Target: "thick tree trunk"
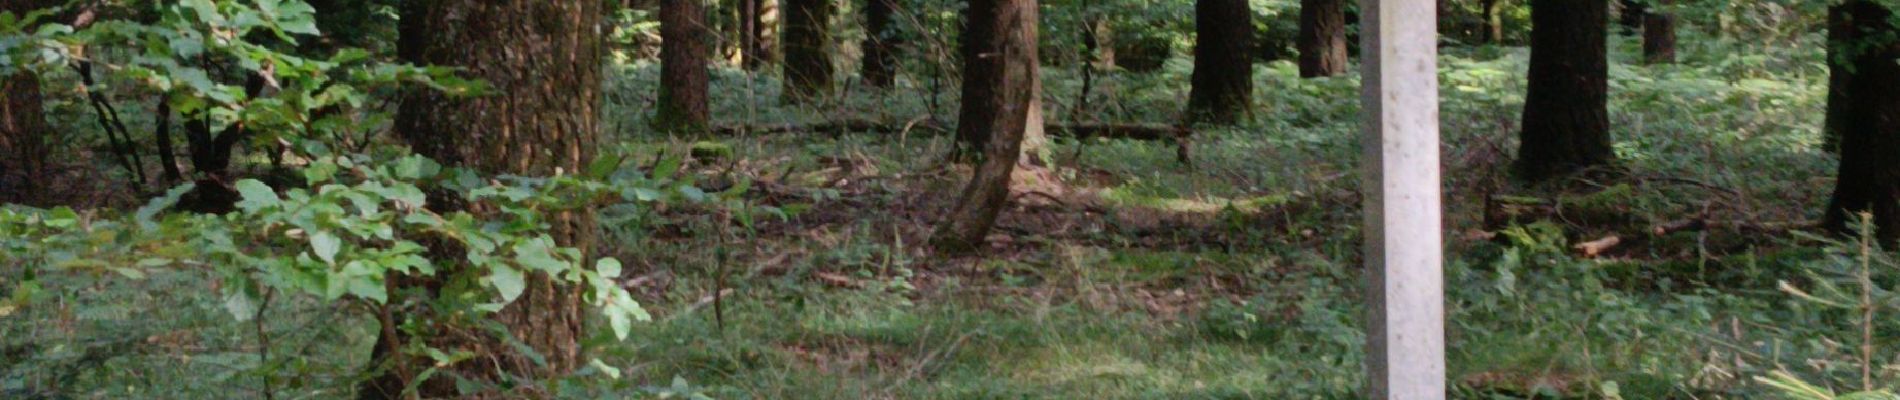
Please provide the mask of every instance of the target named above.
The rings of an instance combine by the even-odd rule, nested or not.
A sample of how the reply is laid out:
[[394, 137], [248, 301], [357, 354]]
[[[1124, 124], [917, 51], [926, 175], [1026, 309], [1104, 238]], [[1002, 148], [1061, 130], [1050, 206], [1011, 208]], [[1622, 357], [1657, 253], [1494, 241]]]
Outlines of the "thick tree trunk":
[[1893, 13], [1879, 2], [1867, 0], [1852, 0], [1834, 7], [1848, 20], [1843, 40], [1833, 44], [1849, 46], [1839, 52], [1849, 64], [1849, 80], [1856, 90], [1846, 91], [1838, 116], [1841, 138], [1839, 170], [1835, 190], [1826, 213], [1825, 226], [1840, 232], [1851, 232], [1857, 213], [1871, 213], [1880, 239], [1889, 245], [1900, 239], [1900, 157], [1894, 156], [1900, 153], [1900, 62], [1900, 32], [1892, 22]]
[[1668, 64], [1676, 62], [1676, 32], [1675, 25], [1676, 17], [1671, 13], [1652, 12], [1645, 15], [1643, 34], [1643, 46], [1645, 62], [1651, 64]]
[[1253, 36], [1252, 13], [1246, 0], [1197, 0], [1196, 5], [1196, 32], [1195, 57], [1188, 111], [1189, 121], [1225, 124], [1234, 123], [1246, 118], [1251, 105], [1252, 71], [1251, 43]]
[[1531, 181], [1539, 181], [1572, 173], [1613, 162], [1614, 156], [1608, 129], [1607, 102], [1606, 17], [1608, 8], [1602, 1], [1556, 0], [1532, 0], [1533, 32], [1527, 91], [1522, 120], [1521, 140], [1516, 169], [1519, 177]]
[[661, 84], [657, 109], [653, 122], [655, 128], [664, 133], [693, 134], [704, 133], [710, 126], [708, 92], [707, 48], [711, 36], [705, 23], [703, 4], [698, 0], [662, 0], [660, 14], [663, 45], [662, 52]]
[[965, 11], [962, 29], [959, 39], [959, 56], [963, 62], [961, 92], [962, 103], [959, 109], [956, 146], [953, 151], [953, 158], [960, 160], [974, 160], [980, 157], [983, 146], [989, 142], [1000, 107], [991, 105], [997, 96], [996, 91], [1001, 85], [1004, 64], [1000, 52], [997, 36], [1002, 29], [996, 26], [1002, 18], [996, 14], [999, 10], [995, 3], [1008, 0], [974, 0]]
[[1344, 0], [1302, 0], [1300, 27], [1298, 43], [1300, 76], [1308, 78], [1315, 77], [1336, 76], [1346, 72], [1348, 61], [1347, 39]]
[[1484, 25], [1482, 35], [1483, 42], [1489, 44], [1498, 44], [1502, 42], [1503, 38], [1502, 8], [1506, 0], [1480, 0], [1480, 7]]
[[[428, 0], [405, 2], [398, 53], [403, 61], [460, 68], [466, 77], [487, 82], [495, 93], [479, 97], [453, 97], [429, 90], [414, 90], [404, 94], [395, 124], [396, 131], [417, 152], [449, 165], [468, 167], [489, 174], [551, 175], [583, 171], [593, 158], [597, 142], [602, 53], [600, 25], [604, 2], [589, 0]], [[538, 353], [541, 363], [495, 335], [467, 327], [432, 327], [459, 330], [430, 336], [433, 345], [473, 351], [482, 356], [452, 366], [453, 373], [469, 379], [495, 379], [507, 375], [538, 379], [562, 376], [577, 367], [583, 324], [580, 290], [559, 284], [538, 272], [529, 277], [525, 293], [492, 317], [509, 330], [513, 341]], [[547, 221], [559, 245], [590, 250], [594, 225], [591, 210], [552, 214]], [[419, 373], [431, 365], [427, 359], [404, 358], [385, 376], [370, 382], [360, 395], [366, 398], [394, 397], [413, 376], [401, 376], [401, 372]], [[423, 397], [456, 395], [453, 382], [438, 378], [420, 385]], [[379, 350], [408, 338], [387, 326]], [[450, 196], [431, 196], [431, 208], [457, 209]]]
[[832, 89], [834, 71], [831, 59], [829, 23], [834, 12], [833, 0], [786, 0], [784, 27], [784, 94], [789, 101], [803, 102], [827, 96]]
[[[985, 134], [984, 160], [976, 168], [970, 181], [955, 205], [938, 225], [932, 239], [933, 246], [941, 251], [957, 253], [973, 251], [980, 247], [1008, 200], [1011, 178], [1022, 153], [1022, 143], [1038, 97], [1037, 6], [1035, 0], [971, 0], [965, 40], [981, 38], [986, 43], [978, 48], [994, 49], [990, 57], [966, 58], [967, 70], [976, 69], [978, 63], [989, 62], [995, 63], [995, 79], [964, 83], [993, 85], [984, 97], [966, 97], [962, 99], [964, 109], [981, 108], [989, 111], [980, 114], [986, 121], [961, 120], [959, 129], [981, 125], [991, 130]], [[968, 119], [973, 114], [965, 113], [961, 116]]]
[[1829, 87], [1824, 122], [1824, 148], [1829, 151], [1838, 153], [1841, 141], [1846, 108], [1850, 100], [1848, 93], [1853, 87], [1851, 80], [1853, 74], [1850, 66], [1851, 44], [1850, 39], [1855, 36], [1853, 20], [1849, 17], [1847, 7], [1830, 7], [1828, 13], [1827, 28], [1826, 63], [1829, 69]]
[[36, 74], [22, 72], [0, 78], [0, 93], [4, 93], [4, 99], [0, 99], [0, 201], [32, 203], [38, 198], [37, 188], [41, 185], [40, 179], [44, 179], [44, 164], [51, 132], [44, 118], [43, 101], [39, 80]]
[[898, 65], [895, 49], [900, 45], [898, 33], [894, 28], [893, 19], [897, 6], [897, 0], [866, 0], [864, 7], [866, 37], [861, 46], [863, 53], [861, 76], [868, 86], [879, 88], [888, 88], [893, 86]]

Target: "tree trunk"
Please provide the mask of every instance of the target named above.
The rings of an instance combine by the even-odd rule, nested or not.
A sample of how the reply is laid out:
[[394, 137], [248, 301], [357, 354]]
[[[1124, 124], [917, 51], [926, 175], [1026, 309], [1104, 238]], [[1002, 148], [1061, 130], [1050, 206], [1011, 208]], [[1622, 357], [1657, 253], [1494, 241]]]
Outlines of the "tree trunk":
[[1892, 22], [1892, 11], [1876, 1], [1853, 0], [1834, 6], [1847, 21], [1844, 40], [1832, 44], [1849, 46], [1839, 52], [1849, 64], [1849, 81], [1857, 90], [1846, 91], [1838, 118], [1841, 136], [1840, 161], [1835, 190], [1826, 213], [1825, 226], [1840, 232], [1851, 232], [1857, 213], [1870, 212], [1878, 230], [1878, 238], [1889, 245], [1900, 239], [1900, 158], [1894, 155], [1900, 153], [1900, 62], [1900, 32]]
[[1192, 74], [1188, 116], [1189, 121], [1228, 124], [1240, 121], [1247, 116], [1251, 103], [1252, 48], [1253, 26], [1247, 0], [1199, 0], [1195, 2], [1196, 16], [1196, 36], [1194, 69]]
[[739, 0], [741, 4], [740, 12], [742, 65], [748, 70], [757, 70], [770, 64], [773, 56], [772, 50], [775, 46], [777, 13], [777, 0]]
[[1300, 28], [1298, 44], [1300, 76], [1308, 78], [1315, 77], [1336, 76], [1346, 72], [1348, 61], [1345, 9], [1344, 0], [1303, 0], [1301, 6]]
[[1647, 10], [1647, 5], [1640, 0], [1620, 0], [1620, 16], [1619, 20], [1621, 27], [1621, 33], [1624, 35], [1633, 35], [1638, 29], [1642, 28], [1646, 18]]
[[[980, 247], [1008, 200], [1011, 177], [1022, 154], [1021, 146], [1033, 112], [1031, 108], [1038, 98], [1037, 7], [1035, 0], [971, 0], [965, 40], [982, 39], [984, 43], [973, 47], [995, 50], [987, 57], [965, 57], [966, 71], [978, 70], [981, 63], [994, 63], [994, 79], [966, 81], [966, 87], [973, 84], [992, 86], [983, 97], [966, 97], [962, 98], [964, 110], [983, 109], [988, 111], [976, 115], [987, 120], [961, 120], [959, 132], [974, 126], [987, 127], [984, 161], [977, 166], [970, 181], [955, 205], [938, 225], [932, 238], [933, 246], [941, 251], [956, 253], [973, 251]], [[973, 114], [966, 112], [960, 117], [971, 118]]]
[[1482, 35], [1483, 42], [1489, 44], [1500, 44], [1503, 40], [1502, 8], [1506, 0], [1480, 0], [1480, 6], [1484, 25]]
[[1614, 156], [1608, 131], [1607, 98], [1606, 20], [1608, 7], [1599, 1], [1557, 0], [1532, 0], [1532, 42], [1527, 91], [1522, 120], [1521, 140], [1516, 169], [1520, 178], [1537, 182], [1613, 162]]
[[867, 0], [864, 7], [866, 37], [861, 46], [863, 53], [861, 75], [866, 85], [877, 88], [890, 88], [894, 83], [897, 62], [895, 50], [899, 44], [900, 37], [894, 28], [893, 15], [897, 7], [896, 0]]
[[0, 78], [0, 92], [4, 92], [4, 99], [0, 99], [0, 158], [0, 201], [30, 203], [37, 201], [39, 180], [44, 178], [44, 157], [48, 151], [48, 137], [52, 133], [45, 120], [41, 87], [37, 75], [26, 72], [21, 72]]
[[1850, 100], [1848, 93], [1852, 88], [1851, 79], [1853, 75], [1848, 58], [1852, 52], [1850, 39], [1855, 36], [1853, 22], [1849, 17], [1847, 7], [1829, 7], [1827, 25], [1826, 63], [1829, 69], [1829, 87], [1824, 122], [1824, 149], [1831, 152], [1838, 153], [1841, 141], [1846, 108]]
[[791, 102], [804, 102], [827, 96], [832, 88], [833, 70], [829, 46], [831, 36], [828, 28], [834, 9], [833, 0], [786, 0], [784, 27], [784, 94]]
[[663, 133], [692, 134], [704, 133], [710, 126], [708, 96], [707, 43], [710, 37], [705, 21], [703, 5], [699, 0], [662, 0], [660, 13], [662, 41], [662, 77], [657, 110], [653, 122], [655, 128]]
[[[480, 97], [451, 97], [432, 90], [414, 90], [404, 93], [393, 128], [417, 152], [448, 165], [468, 167], [487, 174], [551, 175], [584, 171], [597, 147], [602, 51], [600, 23], [605, 2], [589, 0], [429, 0], [405, 2], [398, 51], [401, 61], [461, 68], [465, 77], [487, 82], [494, 94]], [[544, 272], [530, 275], [525, 293], [493, 316], [512, 336], [509, 342], [476, 328], [428, 336], [434, 345], [473, 351], [482, 356], [454, 365], [451, 372], [468, 379], [496, 380], [505, 375], [539, 379], [563, 376], [580, 364], [579, 341], [583, 333], [580, 290], [553, 282]], [[591, 210], [550, 214], [546, 222], [559, 245], [590, 250], [594, 224]], [[366, 398], [393, 398], [412, 377], [400, 372], [419, 373], [432, 365], [430, 360], [399, 356], [394, 370], [370, 382], [360, 395]], [[456, 396], [455, 383], [440, 374], [419, 386], [423, 397]], [[399, 330], [385, 325], [378, 352], [405, 339]], [[431, 195], [430, 207], [446, 210], [460, 207], [451, 196]], [[519, 351], [510, 342], [532, 349], [544, 364]]]
[[1668, 13], [1647, 13], [1644, 20], [1643, 37], [1643, 46], [1645, 62], [1649, 64], [1670, 64], [1676, 62], [1676, 44], [1675, 15]]

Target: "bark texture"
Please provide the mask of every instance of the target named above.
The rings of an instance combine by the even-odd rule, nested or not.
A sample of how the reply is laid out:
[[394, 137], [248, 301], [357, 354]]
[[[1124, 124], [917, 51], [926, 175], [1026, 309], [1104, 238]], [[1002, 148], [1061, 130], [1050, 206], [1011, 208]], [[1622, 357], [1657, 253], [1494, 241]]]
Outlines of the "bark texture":
[[784, 88], [783, 93], [787, 100], [794, 102], [806, 102], [827, 96], [832, 89], [834, 71], [830, 51], [831, 36], [828, 27], [836, 6], [830, 0], [785, 0], [784, 37]]
[[663, 45], [661, 55], [662, 63], [658, 105], [653, 123], [659, 132], [682, 134], [696, 134], [705, 132], [710, 126], [708, 91], [708, 51], [711, 34], [705, 22], [705, 11], [700, 0], [662, 0], [660, 14]]
[[11, 202], [30, 202], [38, 197], [37, 189], [44, 174], [45, 156], [49, 149], [48, 138], [52, 133], [44, 118], [42, 93], [37, 75], [25, 71], [0, 78], [0, 93], [4, 93], [4, 99], [0, 99], [0, 201]]
[[1482, 42], [1489, 44], [1497, 44], [1503, 42], [1503, 32], [1502, 9], [1506, 0], [1480, 0], [1481, 17], [1483, 22]]
[[860, 74], [866, 85], [878, 88], [890, 88], [894, 83], [898, 63], [895, 50], [900, 44], [900, 39], [893, 23], [894, 12], [897, 8], [897, 0], [866, 0], [864, 7], [866, 37], [861, 46], [863, 57]]
[[1238, 122], [1246, 117], [1251, 104], [1251, 78], [1252, 72], [1251, 41], [1254, 35], [1250, 9], [1247, 0], [1197, 0], [1196, 5], [1196, 36], [1194, 67], [1188, 109], [1189, 121], [1228, 124]]
[[1300, 30], [1298, 44], [1300, 76], [1309, 78], [1316, 77], [1336, 76], [1345, 73], [1348, 66], [1348, 54], [1344, 0], [1303, 0], [1301, 6]]
[[1881, 240], [1890, 244], [1900, 239], [1900, 155], [1900, 106], [1900, 48], [1900, 31], [1892, 24], [1893, 11], [1872, 0], [1851, 0], [1835, 6], [1847, 21], [1846, 33], [1836, 45], [1846, 45], [1838, 53], [1847, 63], [1853, 90], [1845, 91], [1837, 118], [1841, 135], [1840, 162], [1835, 190], [1826, 214], [1825, 225], [1839, 232], [1851, 232], [1858, 213], [1870, 212]]
[[1643, 46], [1645, 62], [1651, 64], [1670, 64], [1675, 62], [1677, 57], [1676, 46], [1677, 38], [1675, 25], [1676, 21], [1675, 15], [1668, 13], [1653, 12], [1645, 14], [1643, 33]]
[[1853, 23], [1849, 16], [1847, 7], [1830, 7], [1828, 12], [1826, 62], [1829, 69], [1829, 88], [1824, 123], [1824, 148], [1829, 151], [1838, 153], [1842, 137], [1845, 108], [1849, 103], [1848, 91], [1852, 89], [1852, 76], [1849, 39], [1855, 36]]
[[[465, 77], [487, 82], [494, 89], [491, 96], [453, 97], [431, 90], [412, 90], [403, 96], [395, 125], [396, 132], [417, 152], [448, 165], [459, 165], [491, 174], [552, 175], [585, 170], [596, 150], [602, 44], [600, 22], [605, 2], [589, 0], [427, 0], [404, 2], [398, 56], [405, 62], [461, 68]], [[518, 342], [540, 355], [543, 365], [495, 335], [475, 329], [430, 335], [433, 344], [471, 350], [484, 356], [455, 365], [450, 372], [471, 379], [499, 380], [508, 377], [536, 379], [562, 376], [580, 364], [579, 341], [583, 332], [581, 290], [552, 282], [544, 272], [530, 275], [525, 293], [493, 316]], [[560, 245], [590, 250], [594, 225], [590, 210], [552, 214], [547, 222]], [[401, 373], [419, 373], [431, 365], [427, 359], [405, 358], [382, 377], [368, 383], [359, 396], [366, 398], [394, 397], [411, 378]], [[419, 385], [422, 397], [457, 396], [453, 382], [439, 377]], [[431, 195], [430, 207], [441, 209], [463, 208], [450, 196]], [[394, 341], [406, 340], [397, 330], [385, 328], [378, 354]], [[412, 308], [403, 312], [429, 312]]]
[[757, 70], [770, 64], [774, 56], [772, 50], [775, 46], [777, 14], [777, 0], [738, 0], [740, 4], [740, 36], [743, 67], [749, 70]]
[[[1008, 202], [1010, 181], [1022, 153], [1024, 137], [1035, 112], [1032, 108], [1039, 96], [1037, 33], [1037, 6], [1035, 0], [971, 0], [967, 32], [985, 30], [983, 47], [996, 50], [986, 58], [965, 58], [967, 72], [981, 62], [995, 62], [995, 79], [978, 83], [992, 86], [985, 97], [963, 97], [964, 110], [979, 108], [989, 111], [979, 115], [984, 121], [960, 120], [959, 131], [980, 125], [988, 129], [983, 153], [984, 157], [957, 202], [937, 227], [932, 239], [933, 246], [941, 251], [956, 253], [973, 251], [982, 246], [983, 240]], [[961, 118], [970, 118], [972, 114], [964, 113]]]
[[1608, 131], [1607, 96], [1606, 19], [1609, 8], [1600, 1], [1558, 0], [1535, 0], [1531, 3], [1533, 24], [1531, 55], [1525, 106], [1522, 117], [1521, 143], [1515, 167], [1518, 177], [1531, 181], [1540, 181], [1611, 163], [1614, 156]]

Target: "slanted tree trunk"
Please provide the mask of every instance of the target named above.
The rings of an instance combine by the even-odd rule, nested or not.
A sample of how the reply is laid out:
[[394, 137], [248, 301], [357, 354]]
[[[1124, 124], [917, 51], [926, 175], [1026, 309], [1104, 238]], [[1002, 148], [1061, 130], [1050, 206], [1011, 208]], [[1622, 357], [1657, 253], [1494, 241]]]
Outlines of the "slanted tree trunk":
[[1611, 163], [1615, 159], [1608, 132], [1607, 95], [1606, 20], [1608, 7], [1600, 1], [1566, 0], [1533, 0], [1531, 4], [1533, 25], [1528, 85], [1523, 113], [1520, 149], [1515, 167], [1520, 178], [1531, 181], [1540, 181]]
[[1482, 16], [1484, 26], [1481, 34], [1483, 42], [1489, 44], [1498, 44], [1502, 42], [1503, 36], [1502, 9], [1506, 0], [1480, 0], [1481, 18]]
[[1197, 0], [1195, 4], [1196, 14], [1196, 32], [1195, 55], [1187, 117], [1190, 121], [1223, 124], [1231, 124], [1246, 118], [1251, 104], [1251, 78], [1252, 72], [1251, 41], [1253, 37], [1252, 13], [1246, 0]]
[[1826, 212], [1825, 225], [1839, 232], [1851, 232], [1857, 213], [1871, 213], [1881, 241], [1890, 244], [1900, 240], [1900, 155], [1900, 106], [1900, 48], [1900, 31], [1892, 22], [1893, 12], [1879, 2], [1868, 0], [1852, 0], [1833, 6], [1847, 20], [1842, 40], [1831, 44], [1848, 46], [1838, 52], [1848, 64], [1848, 79], [1855, 88], [1845, 92], [1837, 116], [1841, 137], [1839, 169], [1834, 193]]
[[[584, 171], [597, 149], [602, 53], [601, 23], [605, 2], [590, 0], [424, 0], [405, 2], [398, 51], [401, 61], [459, 68], [465, 77], [487, 82], [495, 93], [478, 97], [453, 97], [429, 90], [412, 90], [403, 95], [394, 128], [416, 152], [448, 165], [471, 168], [484, 173], [543, 176]], [[528, 279], [526, 291], [492, 317], [512, 335], [510, 342], [478, 329], [464, 329], [428, 336], [433, 346], [474, 351], [481, 356], [454, 365], [451, 372], [466, 379], [497, 380], [501, 374], [538, 379], [562, 376], [578, 366], [583, 328], [581, 290], [551, 281], [545, 273], [535, 272]], [[552, 213], [546, 221], [559, 245], [590, 250], [595, 224], [591, 210]], [[428, 359], [395, 356], [398, 367], [367, 383], [359, 395], [365, 398], [394, 398], [411, 379], [434, 364]], [[454, 382], [441, 373], [419, 385], [423, 398], [457, 396]], [[410, 338], [386, 325], [375, 356], [391, 357], [387, 349]], [[462, 207], [454, 197], [437, 194], [430, 197], [430, 206], [443, 211]], [[452, 255], [438, 261], [438, 268], [455, 268], [450, 260], [461, 253], [437, 249]], [[541, 362], [521, 352], [511, 342], [531, 348]]]
[[889, 88], [894, 84], [897, 62], [895, 49], [900, 45], [900, 39], [893, 23], [893, 15], [897, 7], [896, 0], [866, 0], [864, 7], [866, 37], [862, 43], [863, 59], [860, 74], [866, 85], [877, 88]]
[[661, 0], [662, 68], [657, 110], [653, 120], [654, 127], [660, 132], [683, 134], [704, 133], [710, 126], [708, 96], [707, 52], [710, 33], [705, 23], [703, 4], [698, 0]]
[[1676, 62], [1676, 31], [1675, 26], [1676, 18], [1673, 13], [1663, 12], [1650, 12], [1645, 15], [1643, 31], [1643, 46], [1645, 62], [1651, 64], [1669, 64]]
[[[1011, 177], [1022, 154], [1022, 143], [1034, 112], [1032, 108], [1038, 98], [1037, 7], [1035, 0], [971, 0], [964, 41], [982, 39], [979, 49], [995, 49], [988, 57], [965, 58], [966, 72], [981, 69], [994, 74], [994, 79], [966, 81], [965, 86], [976, 84], [991, 86], [984, 97], [963, 97], [964, 110], [981, 108], [987, 111], [979, 114], [963, 113], [960, 118], [982, 117], [986, 120], [960, 120], [959, 131], [980, 125], [990, 130], [984, 134], [983, 161], [977, 166], [969, 183], [954, 206], [938, 224], [932, 239], [933, 246], [941, 251], [957, 253], [973, 251], [982, 246], [984, 239], [1008, 201]], [[983, 63], [997, 64], [993, 66], [978, 66]]]
[[1308, 78], [1317, 77], [1336, 76], [1345, 73], [1348, 65], [1348, 54], [1344, 0], [1303, 0], [1301, 6], [1300, 29], [1298, 43], [1300, 76]]
[[794, 102], [804, 102], [827, 96], [832, 88], [834, 72], [830, 52], [830, 33], [828, 27], [834, 11], [833, 0], [785, 0], [784, 33], [784, 94], [787, 100]]

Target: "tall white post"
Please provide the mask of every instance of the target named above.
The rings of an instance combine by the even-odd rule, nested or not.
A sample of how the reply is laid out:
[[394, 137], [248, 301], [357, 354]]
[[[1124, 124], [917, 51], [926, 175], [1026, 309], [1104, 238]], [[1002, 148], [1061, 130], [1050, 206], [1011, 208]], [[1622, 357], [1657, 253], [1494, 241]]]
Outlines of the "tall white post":
[[1436, 0], [1361, 0], [1363, 112], [1365, 243], [1369, 309], [1366, 393], [1370, 399], [1438, 400], [1446, 397], [1439, 134], [1438, 85], [1436, 63]]

